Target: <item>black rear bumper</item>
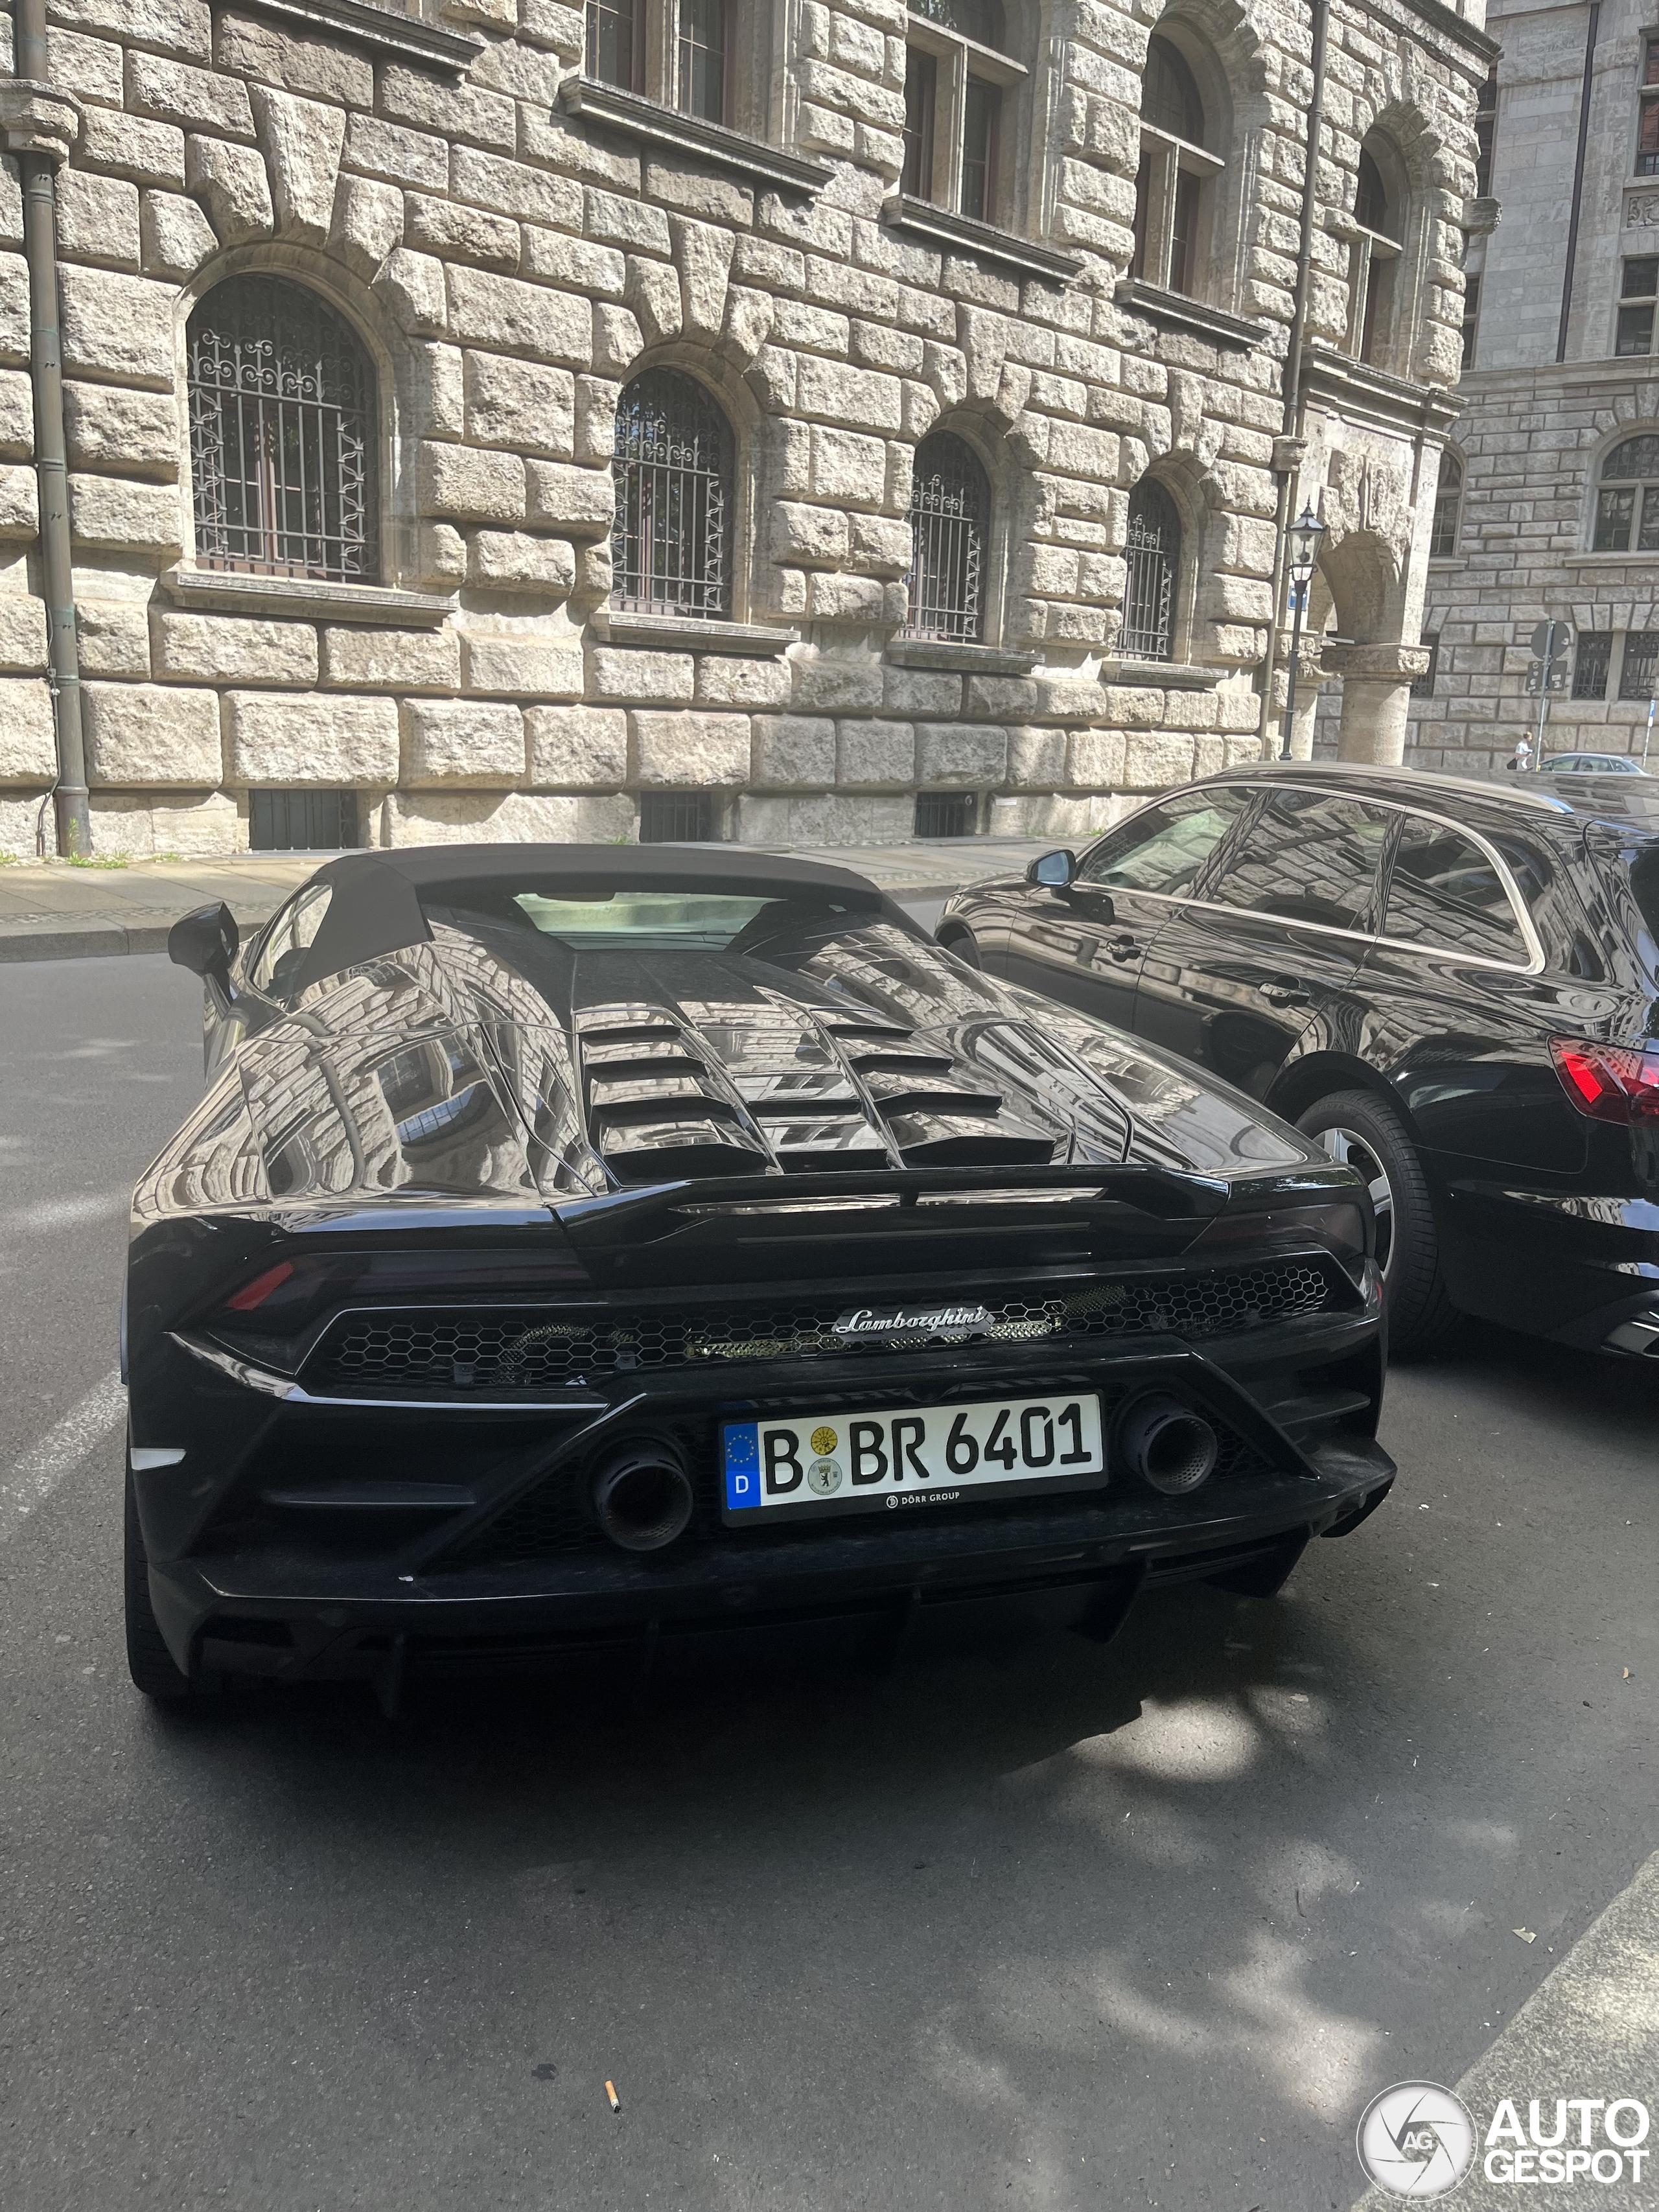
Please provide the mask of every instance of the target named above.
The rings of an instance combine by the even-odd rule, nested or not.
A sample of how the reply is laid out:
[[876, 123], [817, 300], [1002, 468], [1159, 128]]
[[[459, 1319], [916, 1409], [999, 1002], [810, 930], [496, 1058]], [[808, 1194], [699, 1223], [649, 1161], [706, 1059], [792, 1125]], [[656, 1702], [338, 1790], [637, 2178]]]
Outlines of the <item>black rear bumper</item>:
[[1181, 1501], [1151, 1494], [1085, 1504], [1062, 1498], [1056, 1510], [893, 1528], [884, 1519], [789, 1535], [723, 1534], [681, 1563], [614, 1554], [407, 1577], [386, 1570], [272, 1556], [191, 1559], [149, 1569], [153, 1603], [173, 1656], [193, 1675], [244, 1673], [285, 1681], [400, 1679], [404, 1673], [464, 1673], [546, 1664], [584, 1652], [636, 1649], [660, 1639], [857, 1616], [901, 1623], [921, 1609], [1069, 1593], [1080, 1626], [1113, 1627], [1140, 1588], [1196, 1577], [1244, 1577], [1252, 1567], [1282, 1571], [1310, 1536], [1346, 1534], [1381, 1503], [1394, 1480], [1394, 1462], [1372, 1440], [1350, 1437], [1308, 1449], [1304, 1472], [1265, 1474]]

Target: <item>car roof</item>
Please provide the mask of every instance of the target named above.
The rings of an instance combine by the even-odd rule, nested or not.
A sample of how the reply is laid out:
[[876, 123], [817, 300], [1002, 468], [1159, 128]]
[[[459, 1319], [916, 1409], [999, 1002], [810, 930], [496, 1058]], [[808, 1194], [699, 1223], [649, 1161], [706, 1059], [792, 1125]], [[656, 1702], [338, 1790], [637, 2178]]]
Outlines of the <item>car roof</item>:
[[1533, 819], [1553, 816], [1559, 824], [1602, 823], [1644, 836], [1659, 836], [1659, 781], [1606, 772], [1554, 773], [1542, 789], [1528, 771], [1498, 771], [1489, 776], [1462, 776], [1407, 767], [1362, 763], [1294, 760], [1243, 763], [1201, 780], [1205, 782], [1264, 779], [1316, 782], [1350, 789], [1356, 798], [1369, 795], [1396, 800], [1438, 801], [1445, 811], [1460, 795], [1468, 803], [1511, 809]]

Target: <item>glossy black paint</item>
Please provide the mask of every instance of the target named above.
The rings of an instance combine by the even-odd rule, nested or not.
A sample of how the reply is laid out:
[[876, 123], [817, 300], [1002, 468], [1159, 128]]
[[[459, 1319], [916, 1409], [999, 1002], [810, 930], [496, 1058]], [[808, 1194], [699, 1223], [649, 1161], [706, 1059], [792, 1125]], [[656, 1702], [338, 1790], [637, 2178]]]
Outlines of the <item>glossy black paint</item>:
[[[1383, 1366], [1380, 1299], [1364, 1188], [1245, 1097], [1085, 1016], [1068, 1016], [950, 957], [860, 878], [758, 858], [524, 847], [424, 854], [377, 903], [384, 855], [332, 861], [207, 982], [207, 1095], [135, 1194], [126, 1313], [135, 1490], [156, 1619], [186, 1671], [390, 1678], [407, 1667], [507, 1664], [579, 1646], [828, 1613], [893, 1620], [918, 1604], [1048, 1590], [1098, 1630], [1143, 1578], [1190, 1572], [1267, 1587], [1312, 1534], [1340, 1534], [1381, 1501], [1394, 1470], [1374, 1441]], [[755, 1532], [722, 1528], [713, 1498], [715, 1431], [731, 1417], [1098, 1390], [1110, 1419], [1154, 1384], [1208, 1412], [1224, 1437], [1222, 1470], [1180, 1499], [1118, 1474], [1098, 1490]], [[778, 901], [725, 948], [590, 949], [515, 921], [489, 887], [489, 872], [542, 885], [720, 886]], [[647, 1557], [606, 1542], [587, 1494], [595, 1469], [637, 1437], [667, 1443], [690, 1468], [699, 1507], [684, 1537]], [[827, 1318], [848, 1304], [981, 1301], [996, 1319], [975, 1340], [868, 1345], [836, 1339]]]
[[[1600, 1346], [1620, 1322], [1659, 1310], [1659, 1181], [1652, 1136], [1589, 1120], [1571, 1103], [1549, 1054], [1552, 1036], [1638, 1047], [1659, 1039], [1659, 803], [1638, 778], [1464, 781], [1406, 770], [1297, 763], [1254, 766], [1201, 780], [1188, 794], [1244, 793], [1247, 802], [1193, 879], [1172, 894], [1088, 887], [1104, 855], [1134, 849], [1134, 826], [1183, 794], [1169, 794], [1077, 856], [1077, 882], [1057, 891], [1024, 879], [985, 883], [951, 902], [939, 924], [941, 942], [970, 934], [982, 965], [1079, 1009], [1111, 1018], [1226, 1080], [1289, 1119], [1334, 1092], [1365, 1087], [1388, 1095], [1404, 1115], [1428, 1179], [1449, 1288], [1462, 1310], [1586, 1346]], [[1387, 916], [1412, 912], [1395, 868], [1404, 830], [1386, 836], [1368, 896], [1346, 928], [1322, 927], [1240, 903], [1239, 888], [1258, 860], [1264, 811], [1285, 793], [1450, 824], [1486, 841], [1510, 868], [1537, 941], [1510, 958], [1472, 958], [1466, 948], [1395, 939]]]

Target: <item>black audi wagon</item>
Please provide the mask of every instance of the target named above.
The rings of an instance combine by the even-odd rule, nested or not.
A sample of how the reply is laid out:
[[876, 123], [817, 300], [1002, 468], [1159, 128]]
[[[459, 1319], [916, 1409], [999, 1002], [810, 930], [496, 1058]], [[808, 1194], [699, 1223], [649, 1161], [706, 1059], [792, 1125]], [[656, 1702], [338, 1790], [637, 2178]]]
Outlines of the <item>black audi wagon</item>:
[[1160, 797], [1080, 853], [1051, 852], [1018, 878], [985, 882], [949, 903], [937, 929], [941, 942], [985, 970], [1109, 1021], [1227, 1079], [1359, 1169], [1372, 1191], [1394, 1351], [1427, 1350], [1466, 1312], [1583, 1346], [1646, 1357], [1659, 1349], [1659, 796], [1638, 778], [1462, 779], [1399, 769], [1296, 762], [1240, 767]]

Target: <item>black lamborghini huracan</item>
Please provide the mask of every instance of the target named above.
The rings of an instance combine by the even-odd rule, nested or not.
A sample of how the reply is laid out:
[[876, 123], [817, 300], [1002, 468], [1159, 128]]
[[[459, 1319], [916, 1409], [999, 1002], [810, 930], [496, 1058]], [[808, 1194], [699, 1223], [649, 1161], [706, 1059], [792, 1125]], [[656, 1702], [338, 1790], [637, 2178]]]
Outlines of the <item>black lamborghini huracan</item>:
[[598, 1646], [649, 1656], [675, 1637], [776, 1621], [851, 1615], [879, 1646], [927, 1607], [1037, 1593], [1085, 1632], [1110, 1633], [1142, 1585], [1192, 1577], [1268, 1595], [1313, 1534], [1344, 1534], [1382, 1500], [1395, 1469], [1374, 1440], [1384, 1358], [1370, 1200], [1361, 1180], [1235, 1091], [1124, 1033], [973, 970], [854, 873], [735, 850], [513, 846], [350, 854], [325, 864], [245, 947], [222, 906], [180, 921], [170, 950], [206, 981], [206, 1097], [136, 1191], [123, 1337], [131, 1393], [126, 1596], [133, 1676], [154, 1697], [196, 1694], [233, 1674], [368, 1680], [390, 1708], [411, 1674], [530, 1664]]

